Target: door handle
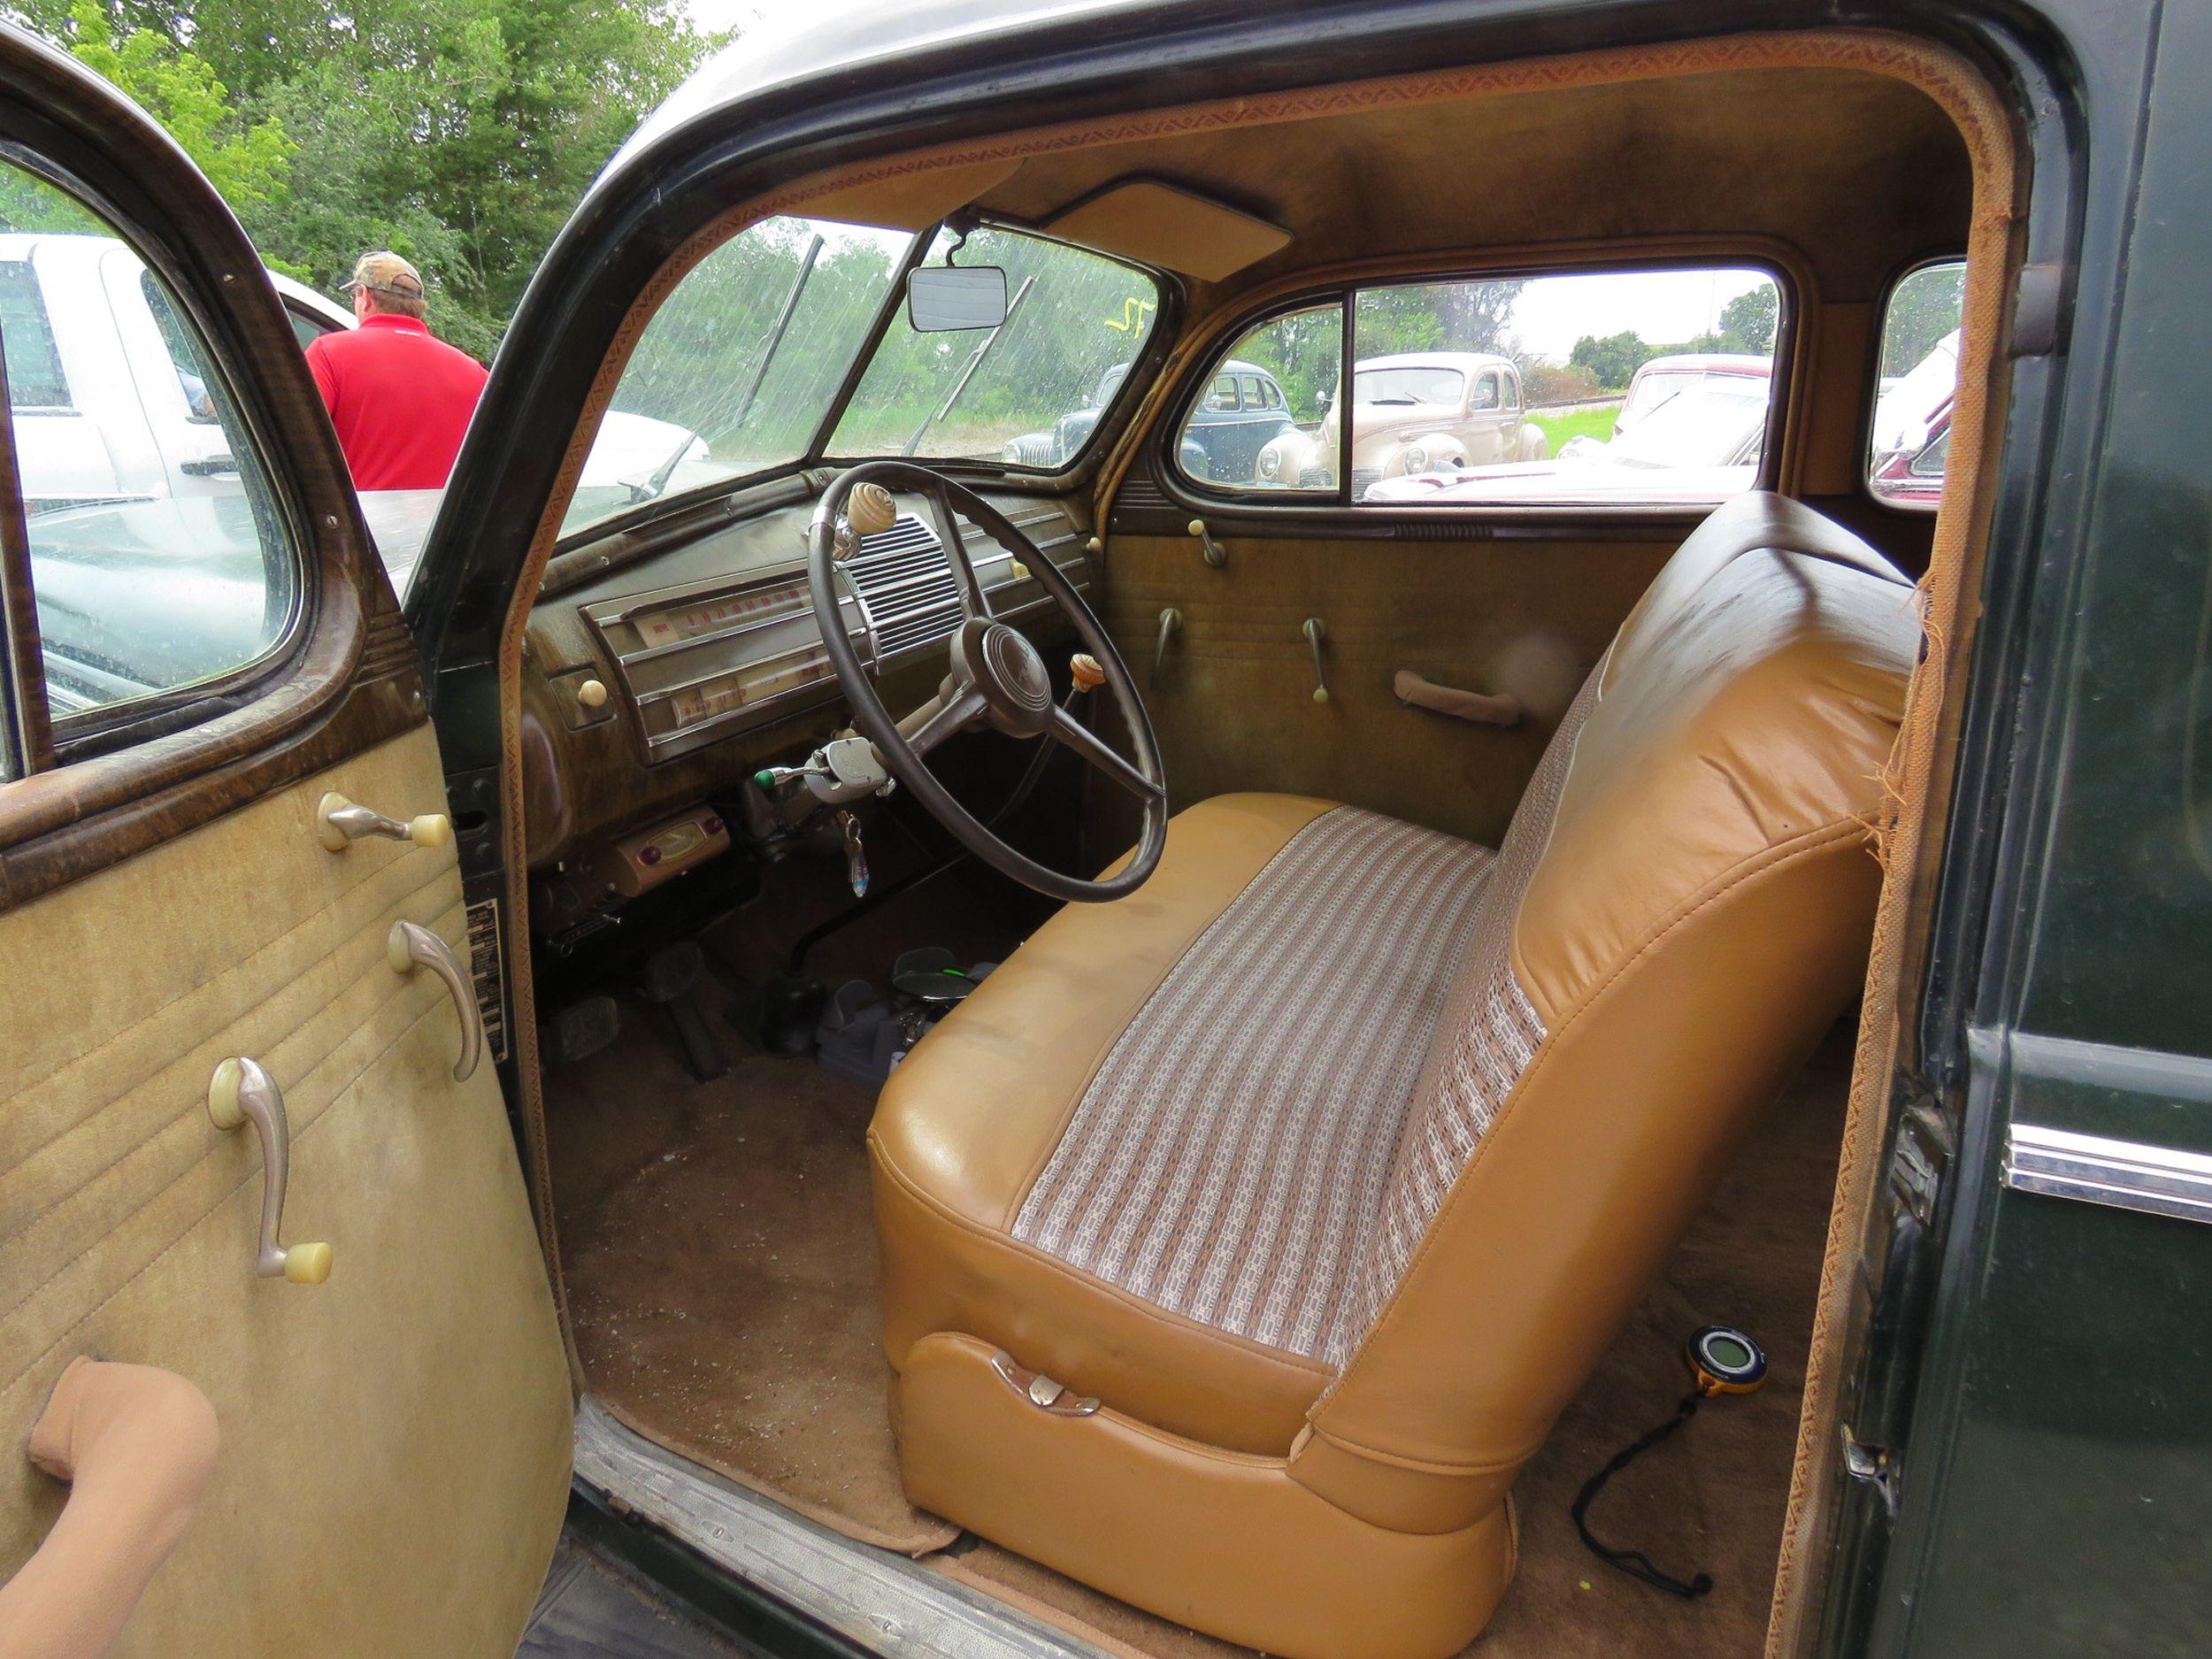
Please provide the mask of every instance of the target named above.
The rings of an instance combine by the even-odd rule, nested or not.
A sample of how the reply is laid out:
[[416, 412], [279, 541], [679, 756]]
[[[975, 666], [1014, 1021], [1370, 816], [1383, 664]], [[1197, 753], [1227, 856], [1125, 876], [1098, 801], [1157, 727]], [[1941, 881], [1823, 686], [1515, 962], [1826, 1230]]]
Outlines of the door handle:
[[465, 1081], [479, 1066], [483, 1046], [483, 1026], [473, 987], [448, 944], [436, 933], [409, 921], [396, 921], [388, 937], [387, 961], [395, 972], [405, 975], [418, 966], [428, 966], [444, 984], [453, 1001], [460, 1027], [461, 1051], [453, 1072], [455, 1081]]
[[147, 1366], [94, 1361], [81, 1355], [65, 1368], [30, 1433], [26, 1450], [34, 1467], [71, 1486], [69, 1500], [36, 1552], [0, 1589], [0, 1659], [43, 1659], [65, 1654], [95, 1659], [108, 1649], [186, 1529], [216, 1459], [219, 1436], [214, 1409], [198, 1386], [175, 1373]]
[[1302, 626], [1302, 632], [1310, 647], [1316, 685], [1311, 695], [1313, 701], [1318, 703], [1327, 703], [1331, 698], [1325, 682], [1323, 660], [1323, 643], [1325, 637], [1325, 626], [1321, 618], [1313, 617], [1306, 619]]
[[1152, 664], [1151, 681], [1156, 683], [1162, 672], [1171, 637], [1181, 628], [1182, 617], [1179, 609], [1170, 605], [1160, 611], [1155, 653]]
[[403, 822], [353, 803], [337, 792], [326, 793], [319, 803], [317, 817], [319, 840], [328, 851], [342, 852], [354, 841], [371, 836], [408, 841], [427, 848], [444, 847], [451, 839], [450, 821], [445, 814], [423, 814]]
[[1519, 700], [1509, 695], [1480, 694], [1437, 684], [1413, 671], [1402, 669], [1394, 677], [1394, 694], [1401, 703], [1471, 722], [1504, 726], [1517, 725], [1523, 712]]
[[331, 1246], [321, 1241], [285, 1247], [277, 1241], [288, 1179], [289, 1133], [285, 1105], [279, 1088], [265, 1069], [253, 1059], [233, 1057], [220, 1061], [209, 1084], [208, 1113], [216, 1128], [228, 1133], [250, 1121], [259, 1137], [264, 1160], [263, 1211], [254, 1271], [261, 1278], [281, 1278], [295, 1285], [319, 1285], [328, 1279], [331, 1265]]

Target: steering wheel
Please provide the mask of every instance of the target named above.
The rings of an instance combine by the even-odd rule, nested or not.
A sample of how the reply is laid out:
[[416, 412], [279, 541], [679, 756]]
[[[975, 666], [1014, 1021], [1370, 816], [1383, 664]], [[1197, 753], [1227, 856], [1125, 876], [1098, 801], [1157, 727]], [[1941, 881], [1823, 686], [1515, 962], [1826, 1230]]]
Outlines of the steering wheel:
[[[872, 743], [885, 768], [956, 839], [994, 869], [1040, 892], [1068, 901], [1105, 902], [1132, 893], [1151, 875], [1164, 848], [1167, 813], [1164, 770], [1149, 718], [1127, 668], [1098, 620], [1064, 574], [1010, 520], [966, 487], [917, 463], [886, 460], [856, 465], [833, 480], [817, 504], [809, 528], [809, 581], [827, 657], [852, 710], [855, 728]], [[1107, 877], [1088, 880], [1048, 868], [1007, 843], [966, 810], [933, 775], [924, 757], [954, 733], [986, 726], [1020, 741], [1047, 738], [1068, 748], [1141, 803], [1143, 817], [1139, 843], [1123, 866]], [[860, 536], [887, 529], [894, 520], [893, 488], [928, 498], [964, 614], [950, 645], [949, 670], [936, 696], [900, 719], [888, 713], [839, 615], [841, 562], [859, 550]], [[1120, 756], [1054, 697], [1049, 671], [1040, 653], [1019, 631], [995, 618], [961, 534], [963, 516], [1025, 565], [1067, 618], [1110, 688], [1136, 752], [1134, 764]]]

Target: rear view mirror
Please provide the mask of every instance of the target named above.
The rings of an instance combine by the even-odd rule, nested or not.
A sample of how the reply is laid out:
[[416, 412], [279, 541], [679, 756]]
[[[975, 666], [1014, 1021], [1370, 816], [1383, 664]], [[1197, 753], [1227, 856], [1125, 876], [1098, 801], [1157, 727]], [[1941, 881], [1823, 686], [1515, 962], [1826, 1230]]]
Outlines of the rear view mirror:
[[991, 266], [926, 266], [914, 269], [907, 279], [908, 313], [911, 328], [921, 333], [996, 328], [1005, 321], [1008, 308], [1006, 278], [1002, 269]]

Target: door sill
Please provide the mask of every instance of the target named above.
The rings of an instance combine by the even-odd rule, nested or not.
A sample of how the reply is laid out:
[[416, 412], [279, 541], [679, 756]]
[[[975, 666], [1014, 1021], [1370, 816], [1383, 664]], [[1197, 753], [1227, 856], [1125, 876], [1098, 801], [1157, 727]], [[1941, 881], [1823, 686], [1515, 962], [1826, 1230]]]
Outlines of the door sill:
[[671, 1535], [753, 1588], [882, 1659], [1110, 1659], [1102, 1650], [905, 1557], [849, 1540], [666, 1450], [622, 1425], [588, 1395], [579, 1403], [575, 1427], [574, 1476], [619, 1509]]

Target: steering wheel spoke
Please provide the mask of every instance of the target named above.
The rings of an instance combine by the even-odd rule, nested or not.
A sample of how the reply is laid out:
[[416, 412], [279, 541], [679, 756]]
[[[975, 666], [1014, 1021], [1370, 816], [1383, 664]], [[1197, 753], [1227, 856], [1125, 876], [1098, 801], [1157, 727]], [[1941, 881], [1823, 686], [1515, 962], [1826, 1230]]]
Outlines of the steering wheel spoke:
[[1066, 708], [1056, 705], [1048, 735], [1071, 749], [1138, 799], [1149, 802], [1165, 801], [1165, 787], [1148, 777], [1090, 730]]
[[949, 689], [911, 712], [898, 723], [898, 728], [916, 755], [926, 755], [949, 737], [979, 721], [988, 709], [986, 698], [972, 687]]
[[993, 617], [987, 595], [968, 549], [950, 491], [941, 484], [930, 493], [932, 510], [959, 595], [962, 608], [967, 616], [989, 621]]

